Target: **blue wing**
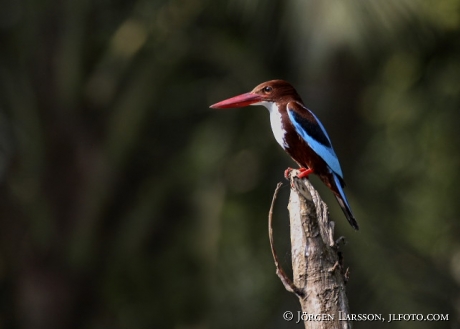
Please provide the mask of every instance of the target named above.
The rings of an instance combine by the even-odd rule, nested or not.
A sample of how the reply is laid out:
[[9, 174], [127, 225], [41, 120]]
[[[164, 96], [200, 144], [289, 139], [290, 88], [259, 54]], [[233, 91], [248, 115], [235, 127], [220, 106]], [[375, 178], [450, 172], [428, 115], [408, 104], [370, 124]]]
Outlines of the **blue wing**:
[[317, 117], [309, 110], [303, 106], [300, 112], [297, 108], [301, 106], [298, 103], [290, 102], [287, 106], [288, 115], [296, 131], [310, 147], [316, 153], [323, 159], [332, 171], [343, 179], [343, 175], [339, 161], [334, 151], [329, 137], [324, 127]]

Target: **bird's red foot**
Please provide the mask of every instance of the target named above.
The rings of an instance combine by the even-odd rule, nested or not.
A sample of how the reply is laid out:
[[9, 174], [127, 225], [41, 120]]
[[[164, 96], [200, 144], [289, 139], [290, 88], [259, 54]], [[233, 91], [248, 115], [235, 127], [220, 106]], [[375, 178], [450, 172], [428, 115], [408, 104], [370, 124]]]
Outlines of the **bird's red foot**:
[[293, 169], [289, 167], [284, 171], [284, 176], [288, 181], [289, 179], [289, 177], [290, 173]]
[[298, 169], [302, 172], [296, 177], [301, 178], [307, 177], [314, 172], [313, 169], [309, 168], [308, 169], [304, 168], [300, 168]]
[[[313, 169], [309, 168], [308, 169], [301, 167], [300, 169], [299, 167], [300, 174], [297, 175], [298, 178], [302, 178], [306, 177], [314, 172]], [[285, 178], [289, 180], [289, 176], [291, 172], [293, 169], [289, 167], [285, 170], [284, 174]]]

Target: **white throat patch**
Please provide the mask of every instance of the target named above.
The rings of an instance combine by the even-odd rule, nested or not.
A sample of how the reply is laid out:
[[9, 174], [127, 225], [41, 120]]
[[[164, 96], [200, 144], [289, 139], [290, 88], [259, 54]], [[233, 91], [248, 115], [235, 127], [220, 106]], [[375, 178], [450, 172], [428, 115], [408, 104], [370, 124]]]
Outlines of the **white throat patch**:
[[272, 130], [275, 138], [279, 145], [284, 149], [288, 148], [285, 138], [286, 131], [283, 127], [281, 114], [277, 105], [275, 102], [262, 101], [251, 105], [261, 105], [265, 107], [269, 110], [270, 114], [270, 121]]

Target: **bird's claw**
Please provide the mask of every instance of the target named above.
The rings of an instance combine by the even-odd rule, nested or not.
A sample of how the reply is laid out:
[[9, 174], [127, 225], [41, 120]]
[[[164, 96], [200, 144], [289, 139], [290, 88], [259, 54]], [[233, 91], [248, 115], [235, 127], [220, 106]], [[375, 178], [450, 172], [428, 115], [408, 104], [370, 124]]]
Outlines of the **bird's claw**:
[[289, 167], [284, 171], [284, 176], [288, 181], [290, 178], [290, 174], [293, 169]]

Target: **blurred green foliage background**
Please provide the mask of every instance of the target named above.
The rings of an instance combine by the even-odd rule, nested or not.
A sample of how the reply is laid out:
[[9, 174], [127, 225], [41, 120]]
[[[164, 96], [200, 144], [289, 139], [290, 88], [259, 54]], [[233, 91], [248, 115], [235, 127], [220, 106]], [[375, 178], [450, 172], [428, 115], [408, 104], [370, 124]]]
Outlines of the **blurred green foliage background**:
[[[350, 228], [330, 192], [316, 178], [312, 179], [329, 205], [338, 226], [338, 235], [346, 235], [345, 260], [351, 271], [348, 293], [352, 313], [387, 313], [450, 314], [447, 322], [354, 323], [359, 328], [460, 328], [460, 0], [419, 1], [413, 0], [342, 1], [338, 0], [131, 0], [2, 0], [0, 15], [0, 328], [72, 328], [299, 328], [303, 326], [282, 320], [282, 312], [300, 310], [295, 296], [286, 292], [276, 276], [267, 236], [267, 215], [275, 184], [283, 179], [283, 169], [294, 164], [278, 146], [271, 133], [267, 111], [261, 107], [219, 111], [208, 109], [209, 104], [248, 91], [264, 80], [280, 78], [290, 81], [326, 126], [343, 167], [349, 198], [362, 229], [356, 233]], [[276, 246], [286, 268], [290, 261], [287, 204], [288, 186], [277, 201], [275, 236]]]

